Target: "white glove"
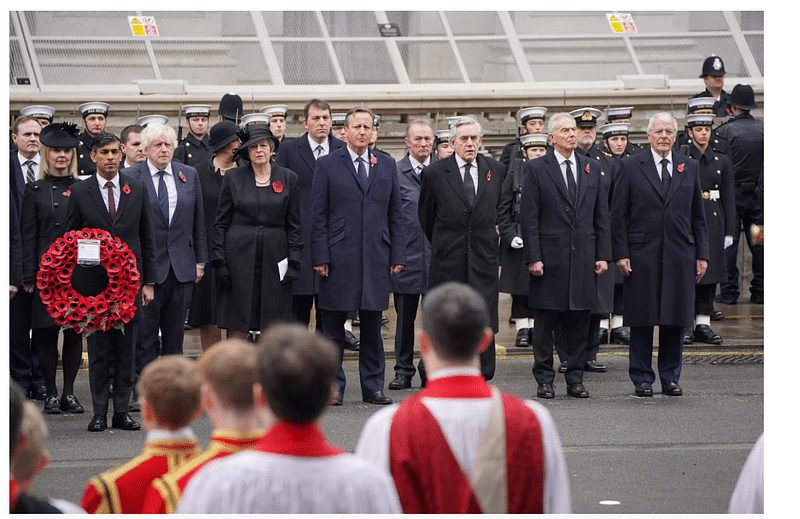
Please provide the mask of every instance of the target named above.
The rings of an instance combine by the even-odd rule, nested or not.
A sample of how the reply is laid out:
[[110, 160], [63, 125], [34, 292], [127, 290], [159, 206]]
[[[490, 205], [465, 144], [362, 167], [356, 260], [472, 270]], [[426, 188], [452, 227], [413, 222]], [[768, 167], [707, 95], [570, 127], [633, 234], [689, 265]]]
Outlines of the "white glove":
[[732, 245], [733, 243], [733, 236], [729, 235], [725, 235], [727, 236], [724, 236], [724, 248], [726, 249]]
[[519, 237], [514, 237], [510, 243], [510, 247], [514, 249], [518, 249], [523, 248], [523, 242], [521, 238]]

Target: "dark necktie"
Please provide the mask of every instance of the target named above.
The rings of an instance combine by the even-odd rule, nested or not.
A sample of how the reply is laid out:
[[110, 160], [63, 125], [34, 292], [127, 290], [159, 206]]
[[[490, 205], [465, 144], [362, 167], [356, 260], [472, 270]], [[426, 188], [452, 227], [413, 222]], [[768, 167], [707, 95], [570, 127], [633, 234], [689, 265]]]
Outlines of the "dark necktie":
[[109, 180], [105, 185], [108, 191], [108, 209], [110, 217], [113, 219], [115, 215], [116, 210], [113, 189], [114, 184]]
[[355, 160], [359, 163], [358, 164], [357, 172], [360, 180], [365, 187], [368, 182], [368, 178], [365, 165], [365, 161], [363, 157], [359, 157]]
[[465, 195], [470, 205], [473, 205], [475, 196], [475, 189], [474, 182], [472, 176], [470, 172], [472, 165], [471, 163], [465, 163], [464, 168], [464, 189]]
[[23, 164], [27, 166], [26, 177], [26, 183], [30, 183], [35, 182], [35, 179], [33, 167], [34, 161], [30, 160], [28, 160]]
[[671, 177], [667, 168], [667, 164], [669, 163], [668, 159], [664, 158], [660, 162], [662, 166], [661, 173], [661, 177], [663, 189], [665, 195], [668, 193], [671, 182]]
[[159, 171], [158, 192], [157, 196], [158, 202], [159, 207], [167, 223], [169, 223], [169, 202], [167, 189], [166, 184], [164, 177], [165, 171]]
[[322, 146], [321, 145], [317, 145], [317, 146], [315, 149], [315, 159], [318, 159], [322, 154], [324, 150]]
[[573, 172], [571, 168], [571, 161], [567, 159], [566, 164], [566, 172], [568, 192], [573, 203], [576, 203], [577, 187]]

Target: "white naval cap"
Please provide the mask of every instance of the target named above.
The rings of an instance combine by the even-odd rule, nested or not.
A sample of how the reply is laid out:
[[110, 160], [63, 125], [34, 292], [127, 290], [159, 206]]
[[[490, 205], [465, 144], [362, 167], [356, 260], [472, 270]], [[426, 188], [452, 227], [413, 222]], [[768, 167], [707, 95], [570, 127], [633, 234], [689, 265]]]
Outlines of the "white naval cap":
[[50, 122], [52, 122], [55, 111], [55, 109], [49, 106], [41, 105], [34, 105], [25, 107], [20, 110], [20, 115], [32, 117], [38, 119], [46, 119]]
[[140, 126], [145, 127], [150, 123], [158, 123], [166, 125], [169, 121], [169, 117], [162, 115], [146, 115], [148, 116], [139, 117], [136, 123]]
[[286, 117], [289, 109], [288, 105], [270, 105], [260, 109], [260, 112], [270, 115], [272, 117]]
[[88, 102], [79, 106], [78, 109], [81, 113], [83, 117], [93, 114], [101, 114], [107, 116], [110, 105], [106, 103], [100, 102]]
[[268, 124], [272, 116], [266, 113], [258, 112], [257, 113], [253, 113], [242, 116], [241, 121], [241, 125], [247, 126], [253, 124]]

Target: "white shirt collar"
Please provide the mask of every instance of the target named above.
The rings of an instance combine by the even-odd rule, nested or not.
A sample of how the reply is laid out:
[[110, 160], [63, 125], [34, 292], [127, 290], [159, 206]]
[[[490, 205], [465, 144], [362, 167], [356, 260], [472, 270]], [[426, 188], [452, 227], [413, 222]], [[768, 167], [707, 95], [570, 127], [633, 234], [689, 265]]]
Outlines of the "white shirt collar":
[[188, 426], [175, 431], [171, 431], [160, 429], [155, 429], [148, 432], [146, 439], [147, 442], [154, 441], [186, 440], [197, 440], [196, 436], [191, 427]]
[[[151, 162], [149, 159], [146, 160], [151, 176], [156, 176], [160, 170], [153, 164]], [[172, 174], [171, 160], [170, 163], [165, 167], [163, 171], [168, 175]]]
[[[665, 157], [661, 157], [660, 155], [655, 152], [652, 148], [650, 148], [651, 154], [653, 158], [654, 162], [658, 168], [660, 168], [662, 159], [665, 158], [669, 161], [668, 168], [673, 162], [672, 155], [672, 151]], [[660, 174], [660, 169], [658, 169], [658, 170]]]
[[425, 163], [422, 163], [418, 161], [412, 156], [409, 153], [409, 161], [413, 169], [416, 171], [418, 166], [422, 166], [423, 168], [430, 164], [431, 160], [430, 156], [426, 159]]
[[361, 155], [359, 155], [347, 146], [346, 147], [350, 155], [351, 159], [354, 163], [359, 156], [363, 158], [368, 164], [370, 161], [369, 152], [369, 148]]
[[40, 154], [38, 151], [35, 156], [30, 159], [28, 159], [23, 156], [18, 152], [18, 158], [20, 165], [25, 165], [23, 164], [29, 160], [31, 160], [37, 167], [40, 162]]
[[570, 160], [572, 163], [577, 165], [574, 152], [568, 157], [565, 157], [556, 150], [555, 149], [553, 150], [559, 164], [560, 165], [562, 165], [566, 160]]
[[316, 157], [316, 151], [317, 146], [321, 146], [323, 150], [323, 156], [329, 154], [329, 143], [328, 138], [324, 139], [322, 143], [318, 143], [312, 139], [310, 135], [306, 135], [313, 155]]
[[[95, 176], [101, 189], [105, 188], [108, 181], [97, 173], [95, 173]], [[119, 188], [120, 176], [117, 172], [114, 177], [110, 180], [114, 184], [114, 188]]]
[[470, 376], [481, 375], [480, 369], [473, 366], [456, 366], [452, 367], [442, 368], [433, 372], [429, 372], [427, 378], [429, 380], [448, 377], [459, 376]]

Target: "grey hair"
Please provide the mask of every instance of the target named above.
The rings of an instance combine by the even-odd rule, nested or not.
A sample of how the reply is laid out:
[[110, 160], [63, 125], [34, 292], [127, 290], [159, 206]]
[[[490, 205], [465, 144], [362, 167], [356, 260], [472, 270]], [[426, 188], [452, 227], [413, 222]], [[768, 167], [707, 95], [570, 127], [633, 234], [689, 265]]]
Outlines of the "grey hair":
[[150, 123], [141, 131], [142, 149], [147, 149], [153, 141], [160, 137], [165, 136], [172, 142], [173, 147], [177, 147], [177, 135], [174, 129], [170, 126], [160, 123]]
[[677, 133], [678, 124], [676, 119], [668, 112], [659, 112], [652, 116], [649, 120], [646, 130], [646, 134], [650, 134], [655, 120], [657, 119], [664, 123], [671, 124], [675, 133]]
[[546, 132], [548, 135], [554, 133], [556, 126], [557, 121], [564, 118], [570, 119], [574, 120], [574, 117], [569, 113], [565, 112], [561, 112], [552, 115], [548, 120]]
[[433, 132], [433, 123], [430, 119], [426, 118], [418, 118], [409, 122], [406, 133], [406, 137], [408, 138], [410, 134], [410, 127], [417, 125], [424, 125], [429, 127]]
[[451, 142], [454, 142], [456, 137], [457, 129], [459, 126], [468, 125], [476, 125], [478, 132], [478, 134], [481, 138], [483, 135], [483, 127], [478, 121], [476, 117], [471, 115], [466, 115], [460, 117], [456, 122], [450, 129], [450, 133], [449, 137]]

